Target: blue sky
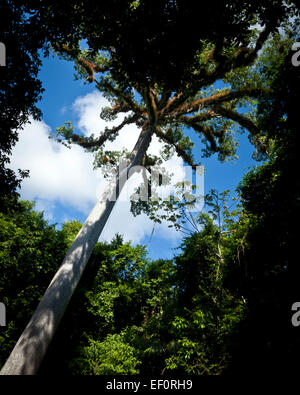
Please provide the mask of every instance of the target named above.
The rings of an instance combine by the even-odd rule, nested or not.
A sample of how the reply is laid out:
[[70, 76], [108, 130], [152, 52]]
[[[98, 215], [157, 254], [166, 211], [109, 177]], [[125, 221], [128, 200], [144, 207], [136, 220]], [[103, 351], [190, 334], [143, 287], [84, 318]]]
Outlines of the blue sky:
[[[103, 122], [99, 117], [101, 105], [105, 104], [104, 100], [95, 89], [94, 84], [83, 84], [82, 80], [74, 81], [73, 63], [51, 57], [44, 60], [40, 75], [45, 91], [39, 106], [43, 113], [42, 122], [33, 122], [25, 127], [20, 134], [20, 140], [13, 151], [11, 167], [15, 169], [19, 168], [31, 170], [31, 177], [23, 182], [21, 190], [21, 197], [30, 200], [35, 200], [37, 209], [45, 211], [45, 217], [52, 223], [57, 223], [59, 227], [62, 222], [73, 219], [84, 221], [97, 198], [95, 192], [99, 194], [103, 188], [101, 174], [92, 171], [92, 157], [87, 154], [79, 147], [75, 147], [69, 150], [55, 142], [47, 139], [49, 132], [69, 120], [81, 131], [87, 134], [92, 132], [97, 133], [103, 126]], [[105, 229], [102, 239], [108, 240], [117, 232], [124, 234], [125, 239], [131, 238], [134, 244], [139, 243], [148, 245], [150, 257], [154, 259], [161, 258], [171, 258], [175, 252], [174, 248], [179, 245], [182, 234], [169, 229], [165, 223], [162, 227], [156, 226], [149, 245], [153, 224], [145, 218], [133, 218], [127, 215], [128, 205], [121, 203], [122, 207], [114, 210]], [[195, 144], [194, 153], [197, 162], [201, 162], [205, 168], [204, 189], [206, 194], [212, 187], [220, 191], [228, 189], [233, 191], [249, 167], [258, 164], [251, 157], [254, 148], [249, 142], [246, 134], [239, 135], [240, 145], [237, 151], [239, 158], [236, 162], [220, 163], [215, 155], [210, 158], [200, 158], [201, 143]], [[129, 129], [125, 131], [134, 144], [138, 131]], [[120, 144], [126, 140], [125, 133]], [[172, 165], [178, 163], [173, 160]]]

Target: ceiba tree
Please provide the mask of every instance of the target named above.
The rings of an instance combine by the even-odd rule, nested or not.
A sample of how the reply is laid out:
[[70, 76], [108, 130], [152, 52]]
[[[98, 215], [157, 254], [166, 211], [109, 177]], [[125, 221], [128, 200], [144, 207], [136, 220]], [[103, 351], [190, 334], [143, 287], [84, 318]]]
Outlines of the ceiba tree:
[[[160, 159], [146, 154], [153, 136], [157, 136], [163, 143], [168, 156], [175, 152], [188, 164], [195, 167], [192, 153], [193, 141], [184, 134], [183, 127], [192, 128], [204, 144], [204, 154], [218, 153], [221, 161], [234, 155], [235, 145], [232, 127], [237, 124], [249, 131], [252, 136], [257, 135], [259, 130], [254, 120], [238, 111], [239, 105], [263, 94], [264, 84], [260, 81], [251, 81], [246, 78], [234, 78], [254, 63], [260, 50], [272, 32], [276, 31], [284, 17], [289, 17], [290, 7], [281, 1], [239, 1], [209, 2], [199, 15], [193, 2], [173, 1], [159, 1], [154, 3], [142, 1], [103, 2], [95, 7], [90, 1], [80, 2], [72, 1], [59, 7], [50, 0], [37, 5], [48, 24], [65, 14], [76, 22], [71, 26], [78, 29], [74, 37], [86, 38], [89, 48], [83, 51], [70, 36], [52, 43], [54, 50], [65, 58], [74, 61], [77, 73], [91, 83], [110, 101], [111, 106], [102, 110], [101, 117], [108, 121], [123, 113], [127, 114], [118, 126], [107, 128], [98, 135], [87, 137], [75, 132], [70, 123], [58, 129], [58, 137], [66, 144], [76, 144], [95, 153], [97, 163], [105, 166], [108, 162], [117, 169], [114, 177], [86, 220], [28, 324], [3, 368], [0, 374], [35, 374], [38, 368], [98, 239], [125, 183], [128, 173], [132, 173], [135, 166], [148, 166], [157, 163]], [[105, 150], [105, 143], [116, 138], [124, 126], [134, 124], [140, 128], [140, 133], [132, 152], [128, 154]], [[232, 85], [219, 90], [214, 88], [214, 83], [222, 79]], [[257, 22], [264, 26], [259, 33], [252, 27]], [[118, 171], [116, 166], [121, 159], [127, 166]]]

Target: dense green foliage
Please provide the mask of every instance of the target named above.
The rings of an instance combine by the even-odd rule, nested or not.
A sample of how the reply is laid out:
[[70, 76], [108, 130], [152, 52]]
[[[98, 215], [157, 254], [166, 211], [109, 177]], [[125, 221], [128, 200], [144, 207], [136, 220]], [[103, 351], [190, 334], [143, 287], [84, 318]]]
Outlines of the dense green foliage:
[[[62, 5], [48, 0], [43, 9], [47, 18], [70, 15], [69, 25], [74, 22], [73, 30], [82, 37], [86, 39], [91, 54], [95, 55], [100, 51], [104, 51], [105, 59], [110, 53], [109, 70], [113, 79], [121, 86], [130, 88], [135, 84], [147, 86], [149, 84], [154, 88], [155, 84], [173, 91], [180, 89], [186, 89], [188, 80], [191, 84], [200, 76], [199, 83], [204, 82], [209, 67], [203, 67], [200, 62], [201, 53], [205, 51], [208, 43], [216, 45], [218, 56], [217, 62], [222, 63], [221, 68], [226, 69], [229, 58], [229, 54], [224, 51], [230, 47], [247, 46], [251, 40], [251, 33], [249, 28], [256, 21], [262, 25], [267, 25], [269, 31], [275, 31], [279, 24], [291, 10], [283, 0], [238, 0], [222, 1], [214, 0], [204, 5], [199, 13], [198, 3], [190, 0], [158, 0], [154, 3], [150, 0], [117, 0], [106, 2], [95, 2], [88, 0], [81, 2], [73, 0]], [[243, 53], [239, 59], [240, 65], [245, 61]], [[68, 43], [69, 37], [63, 42]], [[202, 69], [199, 74], [199, 64]]]
[[230, 259], [231, 272], [228, 278], [228, 284], [248, 300], [248, 318], [241, 324], [240, 338], [236, 345], [236, 363], [234, 370], [258, 371], [265, 372], [286, 371], [290, 373], [296, 369], [296, 362], [299, 352], [299, 338], [296, 328], [291, 325], [291, 305], [299, 299], [299, 277], [298, 248], [297, 244], [299, 232], [297, 222], [300, 211], [300, 185], [298, 173], [299, 125], [299, 118], [296, 104], [299, 100], [300, 82], [299, 70], [291, 64], [292, 51], [287, 47], [287, 54], [281, 63], [275, 57], [269, 64], [268, 71], [271, 76], [271, 91], [258, 103], [259, 125], [262, 131], [261, 135], [269, 146], [269, 159], [260, 166], [246, 174], [239, 187], [240, 194], [243, 200], [243, 210], [242, 217], [236, 228], [235, 247], [239, 251], [239, 255], [232, 255]]
[[[215, 278], [218, 265], [216, 245], [218, 230], [209, 217], [205, 214], [202, 219], [203, 231], [186, 239], [181, 247], [182, 252], [172, 261], [150, 261], [147, 257], [145, 247], [139, 246], [133, 247], [118, 235], [110, 244], [97, 243], [83, 278], [71, 302], [54, 341], [40, 369], [40, 374], [120, 374], [178, 372], [184, 373], [209, 374], [221, 373], [229, 358], [226, 348], [228, 337], [234, 330], [243, 312], [243, 302], [232, 297], [222, 286], [222, 276]], [[1, 363], [4, 361], [56, 269], [66, 249], [80, 228], [79, 222], [66, 223], [59, 232], [43, 220], [42, 215], [34, 212], [31, 204], [23, 202], [21, 211], [11, 212], [9, 216], [1, 216], [1, 264], [5, 273], [1, 282], [1, 296], [9, 312], [9, 325], [6, 330], [2, 329], [1, 342]]]
[[2, 364], [15, 342], [30, 318], [36, 305], [63, 258], [66, 248], [65, 233], [55, 231], [54, 226], [49, 226], [41, 213], [34, 212], [31, 202], [23, 202], [15, 209], [11, 209], [8, 213], [0, 214], [0, 241], [1, 245], [0, 254], [1, 269], [0, 290], [0, 299], [6, 305], [8, 314], [8, 325], [5, 331], [1, 328], [0, 342], [1, 352], [0, 356]]

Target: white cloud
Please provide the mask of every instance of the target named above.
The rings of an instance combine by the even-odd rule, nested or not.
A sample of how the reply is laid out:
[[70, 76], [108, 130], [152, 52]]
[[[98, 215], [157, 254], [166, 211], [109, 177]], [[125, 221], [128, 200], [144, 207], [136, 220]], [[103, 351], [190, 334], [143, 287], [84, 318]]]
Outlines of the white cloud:
[[[115, 126], [121, 123], [125, 116], [124, 114], [120, 114], [117, 119], [109, 123], [100, 118], [100, 113], [102, 108], [110, 105], [109, 101], [102, 96], [98, 91], [94, 91], [84, 96], [78, 97], [75, 101], [72, 106], [78, 120], [77, 125], [80, 131], [89, 137], [93, 133], [97, 136], [101, 132], [103, 132], [106, 126], [110, 127]], [[119, 150], [125, 147], [129, 150], [132, 150], [139, 134], [139, 129], [133, 124], [125, 126], [120, 132], [119, 136], [112, 142], [107, 142], [104, 149], [113, 150]]]
[[53, 222], [54, 218], [55, 203], [52, 201], [45, 199], [43, 199], [39, 198], [36, 202], [34, 209], [39, 212], [44, 212], [44, 218], [48, 221], [49, 221]]
[[32, 120], [31, 123], [26, 125], [19, 135], [19, 141], [14, 148], [11, 160], [11, 167], [14, 169], [30, 169], [30, 177], [23, 181], [21, 190], [22, 198], [30, 200], [37, 200], [41, 207], [48, 207], [48, 217], [50, 214], [49, 207], [53, 207], [48, 202], [59, 202], [67, 206], [70, 205], [74, 208], [82, 211], [86, 213], [95, 201], [96, 197], [96, 189], [99, 182], [99, 175], [93, 171], [92, 164], [92, 155], [84, 152], [81, 148], [76, 146], [71, 149], [58, 144], [48, 138], [50, 128], [45, 123]]
[[[45, 211], [46, 218], [53, 219], [56, 204], [60, 203], [64, 208], [64, 218], [70, 217], [68, 210], [75, 209], [87, 215], [92, 208], [96, 201], [98, 192], [104, 189], [105, 183], [100, 173], [93, 170], [93, 155], [85, 152], [81, 147], [75, 146], [69, 149], [48, 138], [50, 127], [43, 122], [39, 122], [32, 120], [31, 124], [27, 124], [20, 133], [20, 139], [13, 151], [10, 166], [14, 169], [30, 169], [30, 178], [23, 180], [21, 194], [22, 198], [37, 201], [37, 208]], [[133, 217], [129, 210], [131, 202], [125, 201], [119, 201], [116, 205], [101, 236], [101, 240], [110, 240], [116, 232], [123, 233], [126, 240], [131, 240], [139, 243], [146, 234], [150, 235], [154, 224], [144, 215]], [[104, 129], [107, 124], [99, 116], [102, 107], [108, 105], [108, 101], [100, 95], [97, 90], [82, 97], [77, 98], [72, 107], [77, 119], [77, 127], [86, 135], [97, 134]], [[105, 148], [118, 150], [125, 147], [131, 151], [138, 137], [139, 131], [135, 125], [127, 125], [114, 142], [109, 142]], [[167, 164], [167, 170], [176, 172], [174, 182], [182, 180], [183, 170], [183, 160], [175, 156]], [[155, 226], [155, 235], [164, 238], [173, 240], [179, 237], [178, 233], [168, 227], [168, 223]], [[154, 136], [148, 151], [152, 154], [159, 155], [161, 144]], [[119, 118], [111, 124], [115, 125], [122, 121], [123, 117]], [[124, 200], [124, 194], [128, 193], [124, 190], [120, 200]]]
[[75, 113], [78, 120], [77, 125], [85, 135], [90, 135], [93, 133], [97, 133], [104, 129], [106, 123], [100, 117], [100, 113], [101, 109], [109, 104], [109, 103], [98, 91], [94, 91], [86, 95], [78, 97], [73, 104], [73, 108]]

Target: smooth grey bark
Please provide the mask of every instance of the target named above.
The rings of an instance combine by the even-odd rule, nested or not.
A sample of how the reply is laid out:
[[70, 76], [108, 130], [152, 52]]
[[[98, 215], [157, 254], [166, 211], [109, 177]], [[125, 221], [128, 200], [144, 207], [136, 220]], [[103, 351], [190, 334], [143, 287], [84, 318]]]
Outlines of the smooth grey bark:
[[32, 375], [36, 373], [59, 324], [74, 291], [79, 281], [95, 245], [120, 194], [127, 179], [127, 171], [140, 164], [148, 148], [151, 141], [152, 131], [150, 126], [143, 128], [143, 129], [130, 156], [129, 161], [130, 165], [117, 174], [114, 181], [109, 184], [99, 201], [95, 205], [67, 253], [62, 264], [52, 280], [26, 328], [23, 332], [2, 369], [0, 375]]

